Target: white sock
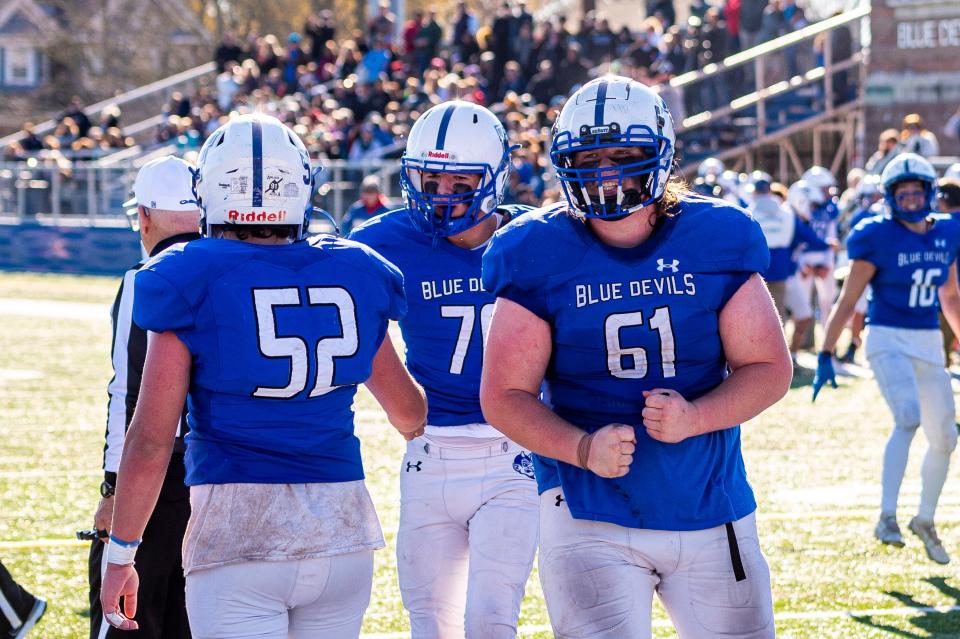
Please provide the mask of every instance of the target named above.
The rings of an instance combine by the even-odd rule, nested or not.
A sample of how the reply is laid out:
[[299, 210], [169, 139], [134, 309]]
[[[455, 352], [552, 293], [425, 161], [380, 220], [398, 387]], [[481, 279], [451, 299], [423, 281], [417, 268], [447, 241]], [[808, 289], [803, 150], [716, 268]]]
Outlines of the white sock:
[[910, 430], [895, 427], [887, 443], [884, 454], [882, 476], [882, 487], [881, 512], [896, 514], [898, 497], [909, 456], [909, 449], [913, 438], [916, 433], [916, 429]]

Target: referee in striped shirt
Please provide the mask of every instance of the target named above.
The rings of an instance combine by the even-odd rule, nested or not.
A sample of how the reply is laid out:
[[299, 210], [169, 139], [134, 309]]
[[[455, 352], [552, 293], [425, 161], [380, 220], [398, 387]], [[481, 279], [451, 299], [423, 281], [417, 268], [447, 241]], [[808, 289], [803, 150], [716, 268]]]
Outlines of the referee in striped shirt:
[[[184, 436], [187, 429], [186, 420], [182, 418], [174, 450], [156, 508], [147, 526], [137, 558], [137, 569], [140, 576], [137, 617], [141, 628], [136, 631], [123, 631], [112, 627], [103, 619], [99, 595], [103, 565], [104, 542], [98, 539], [92, 543], [89, 560], [91, 619], [91, 639], [120, 638], [178, 639], [190, 637], [184, 594], [185, 583], [181, 565], [181, 546], [190, 511], [189, 492], [184, 483]], [[101, 539], [109, 533], [113, 514], [113, 493], [126, 431], [133, 416], [139, 391], [147, 346], [147, 333], [132, 322], [135, 273], [147, 262], [149, 257], [126, 271], [112, 309], [113, 341], [112, 350], [113, 378], [108, 387], [109, 399], [104, 451], [104, 480], [100, 487], [101, 499], [95, 515], [95, 524]], [[150, 258], [174, 245], [198, 239], [199, 208], [193, 190], [193, 175], [189, 164], [177, 158], [170, 156], [146, 163], [140, 170], [134, 183], [134, 198], [124, 205], [137, 208], [128, 212], [134, 230], [139, 230], [143, 246]]]

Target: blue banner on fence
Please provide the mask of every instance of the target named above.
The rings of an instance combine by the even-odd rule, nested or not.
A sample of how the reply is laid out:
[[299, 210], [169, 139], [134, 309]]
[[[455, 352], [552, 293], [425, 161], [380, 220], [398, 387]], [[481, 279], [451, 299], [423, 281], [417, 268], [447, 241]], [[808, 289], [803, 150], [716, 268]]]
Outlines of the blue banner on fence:
[[0, 269], [99, 275], [121, 275], [128, 268], [141, 259], [142, 251], [138, 235], [128, 228], [106, 227], [56, 226], [26, 222], [15, 224], [0, 224]]

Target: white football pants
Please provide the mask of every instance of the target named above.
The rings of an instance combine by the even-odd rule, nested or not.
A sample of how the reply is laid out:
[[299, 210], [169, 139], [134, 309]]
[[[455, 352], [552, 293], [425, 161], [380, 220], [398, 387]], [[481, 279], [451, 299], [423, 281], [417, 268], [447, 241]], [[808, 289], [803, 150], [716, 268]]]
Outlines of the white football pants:
[[896, 513], [898, 496], [908, 459], [910, 446], [918, 427], [922, 427], [928, 441], [928, 449], [923, 462], [921, 473], [922, 484], [919, 517], [929, 521], [933, 520], [937, 503], [948, 474], [950, 456], [957, 443], [954, 399], [949, 375], [946, 371], [941, 331], [937, 329], [907, 329], [873, 325], [869, 327], [865, 340], [865, 352], [879, 388], [893, 415], [894, 427], [885, 449], [883, 465], [881, 509], [882, 513]]
[[730, 524], [698, 531], [665, 531], [633, 529], [605, 522], [573, 519], [559, 487], [541, 494], [540, 577], [554, 634], [561, 638], [650, 639], [653, 595], [656, 591], [669, 614], [680, 639], [772, 639], [775, 634], [769, 569], [759, 546], [754, 513]]
[[794, 321], [801, 321], [813, 317], [813, 311], [810, 290], [805, 287], [800, 281], [800, 274], [795, 274], [786, 279], [784, 305], [786, 309], [791, 315]]
[[828, 318], [837, 293], [836, 281], [833, 276], [832, 273], [826, 277], [815, 277], [813, 274], [803, 275], [798, 272], [796, 278], [808, 307], [812, 297], [813, 289], [816, 288], [817, 294], [817, 302], [819, 313], [818, 323], [823, 327], [826, 323]]
[[409, 443], [400, 471], [401, 511], [397, 545], [398, 577], [404, 607], [409, 611], [412, 639], [496, 639], [516, 636], [520, 605], [532, 566], [538, 538], [538, 507], [536, 486], [528, 452], [505, 438], [473, 447], [439, 447], [419, 437]]
[[186, 578], [186, 601], [192, 636], [196, 639], [311, 639], [355, 639], [359, 636], [364, 613], [370, 600], [373, 572], [373, 550], [364, 551], [327, 557], [295, 560], [245, 562], [191, 571]]

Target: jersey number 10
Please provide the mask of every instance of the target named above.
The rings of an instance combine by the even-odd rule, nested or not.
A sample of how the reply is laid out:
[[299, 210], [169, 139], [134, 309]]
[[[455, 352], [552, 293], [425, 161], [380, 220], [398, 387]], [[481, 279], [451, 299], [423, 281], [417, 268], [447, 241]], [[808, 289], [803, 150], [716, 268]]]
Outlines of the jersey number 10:
[[933, 283], [934, 279], [941, 275], [943, 269], [937, 268], [925, 269], [916, 269], [912, 275], [912, 280], [913, 284], [910, 289], [909, 308], [921, 307], [928, 307], [933, 305], [937, 297], [937, 288]]
[[[619, 313], [608, 316], [605, 321], [605, 333], [608, 371], [615, 377], [626, 379], [642, 379], [648, 374], [647, 349], [640, 347], [623, 347], [620, 342], [620, 330], [624, 328], [645, 325], [642, 311], [635, 312]], [[668, 306], [655, 308], [649, 320], [650, 330], [657, 332], [659, 336], [662, 373], [662, 378], [671, 378], [676, 375], [675, 362], [676, 355], [674, 338]], [[624, 368], [624, 357], [632, 358], [632, 367]]]

